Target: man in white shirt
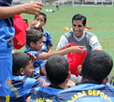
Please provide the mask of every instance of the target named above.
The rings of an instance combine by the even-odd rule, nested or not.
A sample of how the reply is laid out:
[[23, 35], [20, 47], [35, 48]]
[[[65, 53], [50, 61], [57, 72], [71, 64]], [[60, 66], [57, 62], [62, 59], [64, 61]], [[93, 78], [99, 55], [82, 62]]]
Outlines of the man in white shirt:
[[[58, 49], [69, 43], [73, 42], [81, 46], [85, 46], [85, 48], [87, 52], [88, 53], [92, 51], [93, 50], [102, 50], [102, 48], [96, 36], [93, 34], [84, 30], [86, 26], [86, 17], [80, 14], [77, 14], [73, 16], [72, 21], [72, 30], [63, 34], [61, 37], [59, 42], [57, 48]], [[81, 79], [81, 77], [76, 77], [75, 75], [71, 74], [71, 80], [75, 82], [76, 84], [80, 83]]]
[[77, 14], [73, 16], [72, 21], [72, 30], [68, 32], [67, 32], [61, 36], [60, 40], [58, 44], [57, 49], [58, 49], [67, 44], [73, 42], [81, 46], [85, 46], [85, 47], [87, 51], [87, 53], [88, 53], [93, 50], [102, 50], [102, 48], [96, 36], [93, 34], [84, 30], [86, 26], [86, 17], [80, 14]]

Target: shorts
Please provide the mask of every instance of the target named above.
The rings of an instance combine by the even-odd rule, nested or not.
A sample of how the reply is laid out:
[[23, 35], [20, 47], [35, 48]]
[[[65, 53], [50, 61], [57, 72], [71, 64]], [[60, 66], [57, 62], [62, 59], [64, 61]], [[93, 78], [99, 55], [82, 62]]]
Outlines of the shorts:
[[0, 58], [0, 97], [3, 97], [10, 94], [11, 90], [11, 84], [12, 70], [12, 57], [10, 53], [10, 56], [8, 56], [4, 58], [2, 58], [4, 57]]
[[60, 5], [56, 5], [56, 8], [60, 7], [58, 6]]

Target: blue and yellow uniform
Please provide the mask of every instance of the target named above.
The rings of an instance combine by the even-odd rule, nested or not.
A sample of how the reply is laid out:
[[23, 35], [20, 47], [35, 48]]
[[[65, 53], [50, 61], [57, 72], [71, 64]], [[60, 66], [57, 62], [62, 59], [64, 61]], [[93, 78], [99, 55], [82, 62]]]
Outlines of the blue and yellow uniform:
[[90, 83], [84, 82], [84, 83], [77, 85], [74, 87], [72, 87], [63, 91], [59, 93], [58, 94], [56, 98], [56, 101], [52, 101], [55, 102], [114, 102], [114, 87], [113, 87], [109, 84], [108, 83], [104, 84], [100, 84]]
[[[50, 33], [43, 29], [42, 30], [43, 34], [44, 32], [43, 41], [42, 52], [48, 52], [48, 50], [47, 46], [53, 46], [51, 34], [50, 36]], [[27, 51], [28, 48], [27, 45], [25, 45]]]
[[[36, 79], [40, 77], [40, 71], [39, 66], [40, 68], [46, 65], [43, 63], [46, 61], [44, 60], [40, 60], [36, 59], [34, 62], [34, 76]], [[36, 51], [30, 48], [27, 48], [25, 51], [26, 54], [27, 52], [31, 53], [37, 57], [38, 55], [42, 53], [42, 51]]]
[[30, 91], [35, 88], [37, 87], [41, 87], [43, 83], [44, 82], [38, 81], [37, 80], [33, 78], [29, 78], [26, 76], [12, 76], [11, 92], [12, 93], [8, 96], [10, 96], [9, 98], [7, 95], [5, 101], [3, 99], [3, 102], [21, 102], [25, 102], [27, 97], [30, 96]]
[[[10, 94], [11, 90], [11, 83], [12, 67], [12, 56], [11, 52], [13, 48], [12, 38], [14, 37], [14, 32], [15, 34], [13, 22], [13, 17], [9, 17], [11, 18], [1, 19], [0, 20], [0, 96], [5, 96], [9, 94]], [[12, 0], [0, 0], [0, 6], [4, 7], [11, 6], [12, 6], [13, 2], [12, 4]]]
[[52, 85], [49, 86], [44, 88], [41, 87], [33, 89], [31, 92], [32, 93], [31, 96], [30, 102], [53, 102], [53, 100], [57, 94], [59, 92], [63, 90], [62, 88]]
[[44, 52], [48, 52], [47, 46], [53, 46], [51, 34], [50, 36], [50, 33], [43, 29], [42, 28], [42, 32], [44, 33], [43, 39], [43, 43], [42, 50]]

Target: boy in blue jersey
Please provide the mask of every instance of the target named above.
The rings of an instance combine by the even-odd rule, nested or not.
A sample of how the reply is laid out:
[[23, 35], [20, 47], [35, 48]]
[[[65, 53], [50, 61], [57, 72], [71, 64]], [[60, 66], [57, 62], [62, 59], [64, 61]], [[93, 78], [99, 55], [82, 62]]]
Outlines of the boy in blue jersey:
[[13, 20], [13, 16], [20, 13], [26, 13], [30, 14], [39, 15], [35, 12], [40, 12], [41, 8], [42, 8], [42, 4], [38, 2], [31, 2], [18, 5], [12, 6], [13, 4], [12, 0], [0, 0], [0, 46], [1, 44], [0, 51], [0, 102], [2, 102], [3, 97], [9, 94], [10, 94], [11, 88], [11, 84], [12, 68], [12, 57], [11, 52], [13, 48], [12, 38], [14, 37], [14, 33], [15, 33], [14, 29]]
[[[42, 52], [43, 41], [42, 43], [43, 39], [43, 34], [44, 36], [43, 32], [41, 32], [37, 30], [33, 29], [29, 29], [27, 32], [26, 39], [26, 43], [28, 47], [25, 51], [26, 54], [27, 52], [31, 53], [36, 56], [36, 60], [34, 62], [34, 68], [37, 68], [39, 65], [39, 60], [43, 59], [47, 59], [53, 55], [64, 55], [70, 52], [81, 53], [85, 50], [82, 49], [80, 49], [85, 47], [83, 46], [75, 46], [67, 48], [69, 45], [69, 44], [65, 46], [60, 49], [53, 52], [48, 53]], [[45, 67], [41, 67], [41, 71], [45, 76], [46, 74]]]
[[[52, 41], [52, 37], [51, 37], [50, 33], [43, 29], [42, 27], [46, 24], [47, 18], [46, 14], [42, 13], [39, 13], [39, 16], [35, 16], [34, 20], [31, 25], [30, 28], [30, 29], [34, 29], [33, 28], [37, 30], [39, 30], [39, 31], [44, 33], [43, 39], [43, 43], [42, 50], [44, 52], [48, 52], [48, 53], [52, 52], [52, 48], [51, 48], [53, 45]], [[39, 23], [39, 26], [36, 25]]]
[[114, 87], [107, 83], [110, 80], [107, 77], [112, 69], [113, 65], [113, 61], [111, 57], [106, 53], [104, 51], [96, 50], [94, 51], [92, 51], [89, 53], [87, 55], [82, 66], [82, 83], [71, 88], [67, 89], [66, 90], [59, 93], [58, 94], [56, 98], [56, 101], [54, 101], [55, 102], [57, 101], [58, 102], [114, 102]]
[[33, 78], [34, 76], [33, 71], [34, 73], [33, 63], [34, 59], [33, 56], [27, 55], [26, 53], [20, 52], [16, 52], [12, 54], [13, 60], [13, 73], [11, 87], [11, 92], [9, 96], [10, 96], [10, 100], [8, 96], [5, 97], [7, 98], [4, 98], [3, 102], [25, 102], [27, 97], [30, 96], [30, 92], [33, 88], [38, 87], [44, 87], [49, 85], [48, 83], [42, 82], [37, 80]]
[[[55, 56], [51, 56], [47, 61], [45, 67], [47, 75], [46, 73], [46, 75], [47, 81], [48, 79], [51, 83], [50, 85], [44, 88], [36, 88], [31, 91], [32, 95], [31, 96], [30, 102], [53, 102], [53, 100], [57, 93], [69, 87], [69, 85], [67, 84], [69, 80], [70, 77], [69, 66], [68, 62], [63, 56], [59, 55], [53, 55]], [[74, 83], [73, 85], [75, 85]]]

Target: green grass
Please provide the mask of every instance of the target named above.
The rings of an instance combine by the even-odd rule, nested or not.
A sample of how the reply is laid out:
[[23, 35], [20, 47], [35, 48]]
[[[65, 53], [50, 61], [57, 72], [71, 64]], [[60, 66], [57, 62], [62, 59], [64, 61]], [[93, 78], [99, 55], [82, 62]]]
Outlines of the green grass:
[[[52, 47], [53, 51], [56, 49], [57, 45], [62, 34], [66, 32], [67, 31], [63, 31], [63, 27], [67, 26], [67, 27], [71, 28], [72, 26], [71, 20], [72, 20], [73, 15], [79, 13], [87, 17], [87, 26], [92, 27], [92, 28], [93, 29], [87, 30], [93, 33], [98, 37], [99, 41], [102, 46], [103, 50], [107, 52], [111, 57], [112, 55], [113, 61], [114, 59], [114, 26], [114, 7], [90, 7], [74, 6], [76, 7], [68, 6], [60, 6], [60, 10], [58, 11], [56, 11], [56, 8], [54, 6], [48, 7], [50, 6], [43, 6], [42, 11], [42, 12], [46, 13], [48, 19], [46, 24], [43, 28], [46, 30], [51, 34], [54, 46]], [[22, 16], [24, 19], [28, 19], [30, 25], [34, 18], [34, 15], [24, 14], [22, 14]], [[45, 12], [46, 9], [55, 9], [55, 12], [54, 13], [50, 12]], [[24, 50], [24, 46], [22, 49], [16, 51], [22, 51]], [[114, 75], [114, 67], [112, 71], [113, 75]]]

